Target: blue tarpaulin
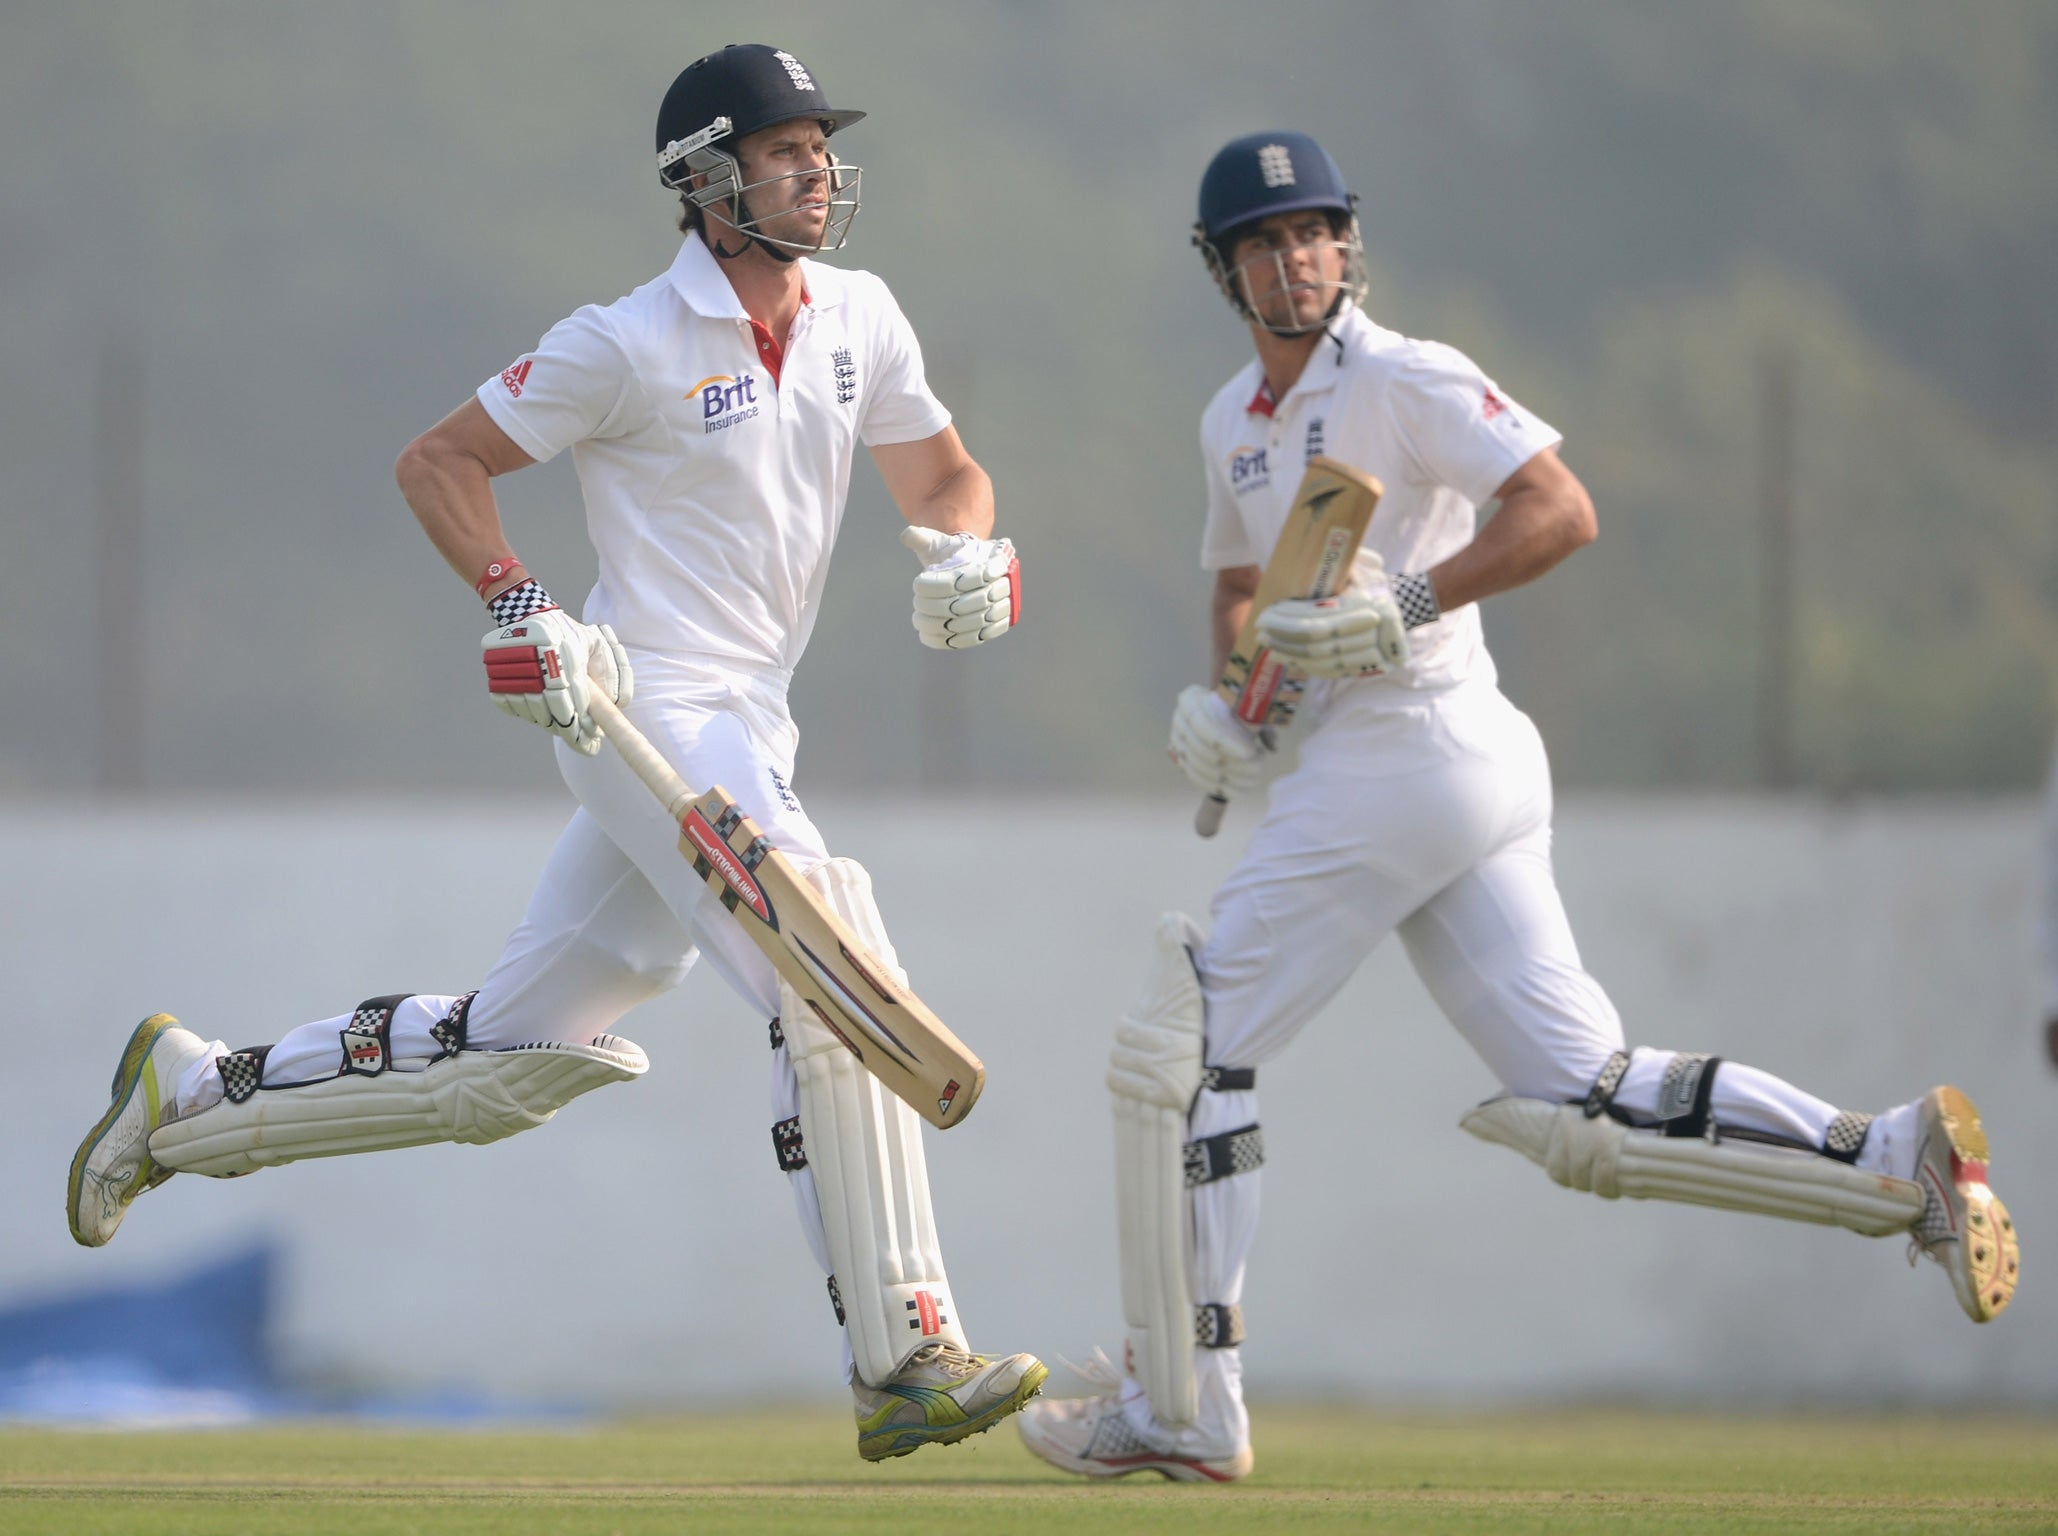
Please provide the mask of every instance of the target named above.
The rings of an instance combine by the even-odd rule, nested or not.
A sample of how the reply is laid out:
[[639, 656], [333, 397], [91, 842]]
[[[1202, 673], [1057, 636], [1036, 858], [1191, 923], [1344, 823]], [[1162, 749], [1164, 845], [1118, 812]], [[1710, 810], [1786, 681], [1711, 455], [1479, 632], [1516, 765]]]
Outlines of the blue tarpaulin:
[[107, 1423], [222, 1423], [242, 1421], [279, 1411], [283, 1405], [268, 1336], [278, 1265], [277, 1251], [263, 1244], [179, 1276], [0, 1307], [0, 1418]]
[[260, 1243], [219, 1262], [166, 1279], [73, 1292], [60, 1298], [0, 1305], [0, 1421], [134, 1427], [217, 1425], [304, 1414], [368, 1417], [424, 1424], [577, 1423], [587, 1416], [582, 1406], [492, 1397], [458, 1384], [403, 1392], [320, 1392], [292, 1380], [273, 1352], [271, 1320], [283, 1261], [277, 1247]]

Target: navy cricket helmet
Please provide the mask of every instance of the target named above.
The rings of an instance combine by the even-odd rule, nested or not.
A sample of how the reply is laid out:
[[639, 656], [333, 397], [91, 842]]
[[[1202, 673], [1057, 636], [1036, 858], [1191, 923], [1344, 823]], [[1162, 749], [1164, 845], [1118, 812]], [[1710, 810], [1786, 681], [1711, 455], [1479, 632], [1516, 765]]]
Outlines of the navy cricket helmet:
[[[1332, 156], [1310, 135], [1291, 130], [1247, 134], [1228, 143], [1210, 160], [1201, 180], [1193, 239], [1218, 285], [1237, 313], [1277, 334], [1301, 334], [1326, 325], [1347, 304], [1361, 300], [1368, 285], [1355, 209], [1356, 202]], [[1310, 209], [1328, 210], [1346, 256], [1346, 271], [1336, 300], [1318, 325], [1284, 327], [1265, 323], [1253, 311], [1227, 260], [1243, 229], [1265, 218]]]
[[1350, 214], [1356, 205], [1334, 160], [1318, 142], [1304, 133], [1288, 131], [1252, 134], [1235, 139], [1216, 154], [1203, 174], [1199, 195], [1199, 233], [1215, 243], [1240, 226], [1276, 214], [1320, 207]]
[[[730, 222], [774, 255], [791, 260], [790, 253], [840, 247], [857, 210], [858, 167], [842, 165], [830, 155], [830, 216], [821, 245], [800, 246], [763, 233], [744, 201], [746, 193], [801, 172], [745, 184], [733, 150], [736, 142], [762, 129], [798, 119], [815, 119], [826, 137], [866, 116], [863, 111], [833, 107], [809, 70], [791, 53], [762, 44], [732, 44], [693, 62], [677, 76], [660, 106], [655, 133], [660, 181], [701, 208], [722, 205]], [[690, 185], [696, 175], [706, 178], [699, 187]]]

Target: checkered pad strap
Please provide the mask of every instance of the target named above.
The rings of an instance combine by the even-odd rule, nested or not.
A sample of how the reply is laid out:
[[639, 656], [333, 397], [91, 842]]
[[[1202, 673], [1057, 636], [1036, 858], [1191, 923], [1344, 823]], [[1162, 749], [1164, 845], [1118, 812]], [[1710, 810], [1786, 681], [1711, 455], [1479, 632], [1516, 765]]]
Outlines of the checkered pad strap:
[[803, 1144], [800, 1117], [796, 1115], [774, 1123], [771, 1129], [777, 1163], [781, 1171], [790, 1173], [799, 1171], [809, 1166]]
[[1586, 1118], [1593, 1119], [1608, 1111], [1630, 1064], [1630, 1055], [1625, 1051], [1617, 1051], [1610, 1056], [1585, 1099], [1583, 1109]]
[[261, 1085], [265, 1061], [271, 1046], [265, 1045], [238, 1050], [216, 1058], [216, 1066], [222, 1081], [225, 1099], [232, 1104], [243, 1104], [256, 1093]]
[[436, 1060], [457, 1054], [466, 1048], [468, 1037], [468, 1018], [470, 1006], [478, 994], [476, 989], [457, 998], [444, 1018], [431, 1027], [430, 1033], [442, 1051]]
[[1195, 1308], [1196, 1342], [1202, 1348], [1220, 1349], [1239, 1346], [1247, 1338], [1242, 1306], [1205, 1302]]
[[1675, 1138], [1713, 1136], [1709, 1105], [1717, 1071], [1723, 1058], [1706, 1054], [1676, 1053], [1667, 1064], [1660, 1086], [1656, 1112], [1665, 1136]]
[[1206, 1090], [1221, 1093], [1252, 1090], [1255, 1086], [1256, 1068], [1227, 1068], [1216, 1066], [1204, 1067], [1201, 1085]]
[[846, 1312], [834, 1274], [827, 1277], [827, 1293], [839, 1326], [846, 1325]]
[[366, 1000], [357, 1007], [350, 1022], [339, 1033], [343, 1056], [338, 1075], [377, 1076], [386, 1071], [391, 1061], [389, 1036], [392, 1016], [397, 1006], [414, 994], [396, 994]]
[[499, 594], [490, 600], [488, 605], [497, 626], [504, 627], [514, 624], [538, 612], [559, 607], [554, 599], [532, 578]]
[[770, 1047], [774, 1052], [786, 1046], [786, 1040], [784, 1035], [780, 1018], [774, 1017], [769, 1022], [769, 1031]]
[[1257, 1123], [1241, 1128], [1185, 1143], [1183, 1149], [1186, 1187], [1192, 1188], [1224, 1178], [1257, 1170], [1263, 1165], [1264, 1157], [1262, 1131]]
[[1838, 1114], [1826, 1129], [1821, 1150], [1824, 1155], [1849, 1164], [1856, 1163], [1865, 1142], [1874, 1116], [1865, 1113], [1846, 1111]]
[[1391, 590], [1406, 628], [1414, 629], [1436, 621], [1442, 612], [1430, 577], [1425, 573], [1404, 573], [1391, 578]]

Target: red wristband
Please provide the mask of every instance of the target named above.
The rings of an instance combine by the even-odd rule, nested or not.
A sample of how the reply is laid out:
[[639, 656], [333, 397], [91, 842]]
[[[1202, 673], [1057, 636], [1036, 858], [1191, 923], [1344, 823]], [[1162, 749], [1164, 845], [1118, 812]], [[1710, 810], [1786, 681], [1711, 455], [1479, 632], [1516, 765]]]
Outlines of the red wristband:
[[489, 589], [525, 568], [517, 557], [510, 555], [491, 561], [475, 584], [475, 589], [482, 600], [489, 599]]

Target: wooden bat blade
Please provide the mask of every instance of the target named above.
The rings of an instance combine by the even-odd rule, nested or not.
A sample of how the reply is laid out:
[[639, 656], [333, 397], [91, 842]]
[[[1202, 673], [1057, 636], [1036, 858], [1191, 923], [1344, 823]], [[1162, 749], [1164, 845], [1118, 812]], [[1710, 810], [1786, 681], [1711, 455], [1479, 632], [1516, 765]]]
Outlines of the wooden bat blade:
[[885, 965], [852, 932], [726, 792], [716, 787], [697, 797], [612, 701], [596, 691], [589, 702], [594, 721], [681, 828], [680, 849], [818, 1021], [836, 1035], [880, 1082], [941, 1130], [963, 1121], [984, 1089], [985, 1071], [979, 1060], [912, 991], [895, 983]]
[[[1256, 590], [1244, 622], [1216, 685], [1216, 692], [1244, 723], [1261, 731], [1284, 724], [1292, 716], [1305, 689], [1305, 680], [1293, 674], [1257, 640], [1257, 618], [1273, 603], [1286, 598], [1319, 598], [1332, 596], [1344, 586], [1384, 489], [1379, 481], [1338, 460], [1319, 455], [1309, 462]], [[1216, 835], [1228, 802], [1224, 795], [1205, 796], [1195, 816], [1195, 831], [1204, 838]]]
[[1245, 722], [1255, 727], [1280, 724], [1290, 717], [1302, 691], [1302, 680], [1295, 677], [1257, 641], [1257, 619], [1270, 604], [1288, 598], [1332, 597], [1347, 582], [1360, 545], [1384, 490], [1377, 480], [1340, 461], [1320, 456], [1310, 461], [1260, 580], [1244, 623], [1217, 684], [1217, 691]]
[[950, 1128], [966, 1118], [984, 1087], [984, 1065], [912, 991], [896, 984], [885, 965], [857, 937], [719, 785], [703, 794], [682, 819], [681, 851], [810, 1010], [888, 1088], [939, 1129]]

